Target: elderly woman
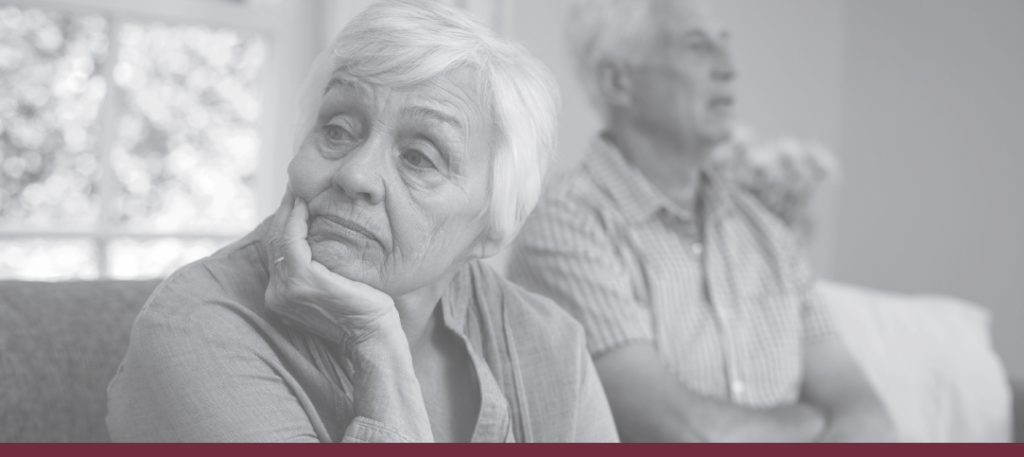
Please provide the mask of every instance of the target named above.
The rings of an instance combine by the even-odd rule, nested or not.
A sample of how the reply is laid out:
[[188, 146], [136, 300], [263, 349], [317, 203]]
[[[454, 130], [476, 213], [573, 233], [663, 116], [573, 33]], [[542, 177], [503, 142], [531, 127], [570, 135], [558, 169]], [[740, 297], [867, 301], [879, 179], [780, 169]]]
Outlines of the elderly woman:
[[582, 329], [548, 300], [511, 285], [478, 261], [508, 244], [536, 203], [555, 143], [557, 88], [547, 70], [520, 47], [503, 41], [461, 11], [433, 2], [388, 1], [376, 4], [352, 21], [315, 65], [308, 84], [306, 120], [300, 126], [295, 156], [289, 168], [290, 188], [276, 214], [244, 239], [173, 274], [155, 291], [134, 326], [129, 350], [109, 389], [108, 427], [115, 441], [608, 441], [618, 439], [611, 413], [586, 349]]

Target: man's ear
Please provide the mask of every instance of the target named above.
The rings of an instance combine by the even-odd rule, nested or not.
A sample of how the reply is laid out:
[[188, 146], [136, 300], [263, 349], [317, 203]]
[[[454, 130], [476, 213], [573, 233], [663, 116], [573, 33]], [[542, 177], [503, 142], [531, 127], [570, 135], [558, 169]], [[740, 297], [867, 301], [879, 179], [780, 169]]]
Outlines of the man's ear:
[[620, 65], [605, 61], [599, 64], [595, 69], [597, 82], [603, 98], [606, 104], [612, 107], [622, 107], [629, 106], [632, 102], [632, 82], [627, 74]]

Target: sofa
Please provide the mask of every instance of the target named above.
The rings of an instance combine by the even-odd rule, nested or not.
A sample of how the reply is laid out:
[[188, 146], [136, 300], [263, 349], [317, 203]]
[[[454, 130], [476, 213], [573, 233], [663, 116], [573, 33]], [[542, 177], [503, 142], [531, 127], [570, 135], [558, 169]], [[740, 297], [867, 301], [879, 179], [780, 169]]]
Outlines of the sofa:
[[105, 424], [106, 404], [106, 387], [126, 352], [132, 323], [142, 306], [160, 281], [107, 281], [54, 283], [0, 282], [0, 442], [105, 442], [110, 440]]
[[[861, 362], [908, 441], [1000, 441], [1010, 439], [1010, 410], [1017, 412], [1016, 440], [1024, 441], [1024, 384], [1016, 384], [1016, 406], [1012, 406], [1009, 383], [988, 345], [984, 311], [947, 299], [939, 304], [934, 298], [906, 298], [840, 285], [825, 285], [821, 291], [840, 324], [840, 332]], [[104, 442], [110, 440], [105, 426], [106, 388], [127, 348], [131, 326], [137, 313], [159, 281], [113, 281], [46, 283], [0, 281], [0, 442]], [[921, 351], [943, 351], [939, 339], [949, 340], [949, 325], [967, 324], [958, 346], [972, 346], [956, 355], [938, 353], [933, 356], [920, 356]], [[969, 370], [937, 370], [933, 365], [947, 361], [976, 365]], [[948, 319], [932, 319], [923, 325], [919, 317], [925, 309], [929, 315], [946, 315]], [[978, 379], [960, 379], [965, 371]], [[900, 373], [908, 367], [913, 373]]]

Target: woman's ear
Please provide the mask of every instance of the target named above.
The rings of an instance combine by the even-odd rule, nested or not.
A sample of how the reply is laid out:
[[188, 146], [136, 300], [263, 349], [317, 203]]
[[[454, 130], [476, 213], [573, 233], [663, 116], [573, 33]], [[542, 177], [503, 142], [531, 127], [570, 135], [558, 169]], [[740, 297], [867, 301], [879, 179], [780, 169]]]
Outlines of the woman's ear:
[[481, 259], [486, 259], [495, 256], [507, 248], [517, 233], [511, 234], [511, 236], [502, 236], [496, 230], [490, 229], [478, 242], [473, 252], [475, 257]]
[[627, 74], [620, 65], [606, 61], [599, 64], [595, 69], [597, 82], [603, 98], [606, 104], [611, 107], [622, 107], [629, 106], [632, 101], [632, 82]]

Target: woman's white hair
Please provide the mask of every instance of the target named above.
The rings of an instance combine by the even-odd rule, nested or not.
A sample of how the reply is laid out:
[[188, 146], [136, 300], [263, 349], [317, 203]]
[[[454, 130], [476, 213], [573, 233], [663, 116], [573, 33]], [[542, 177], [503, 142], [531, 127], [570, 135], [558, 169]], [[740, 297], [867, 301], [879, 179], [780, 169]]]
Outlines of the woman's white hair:
[[502, 39], [467, 12], [435, 1], [423, 0], [385, 0], [374, 4], [356, 17], [343, 29], [328, 49], [318, 57], [305, 86], [302, 103], [304, 109], [298, 131], [296, 149], [314, 125], [324, 89], [335, 72], [343, 71], [345, 75], [364, 83], [397, 89], [408, 89], [461, 69], [470, 69], [479, 77], [478, 93], [486, 99], [477, 101], [485, 113], [489, 114], [495, 140], [490, 185], [491, 197], [488, 206], [490, 221], [489, 240], [501, 247], [511, 242], [539, 200], [543, 182], [557, 147], [557, 117], [561, 106], [557, 83], [548, 69], [522, 46]]
[[672, 3], [690, 0], [575, 0], [570, 8], [566, 27], [567, 39], [577, 72], [591, 102], [604, 116], [608, 109], [601, 92], [598, 80], [598, 67], [604, 63], [623, 64], [637, 63], [643, 59], [650, 58], [658, 40], [666, 30], [672, 15]]

